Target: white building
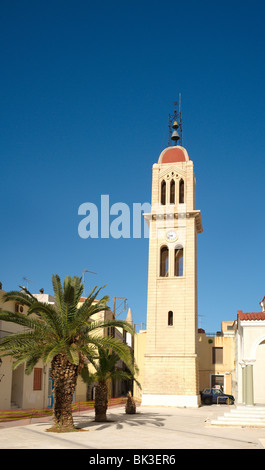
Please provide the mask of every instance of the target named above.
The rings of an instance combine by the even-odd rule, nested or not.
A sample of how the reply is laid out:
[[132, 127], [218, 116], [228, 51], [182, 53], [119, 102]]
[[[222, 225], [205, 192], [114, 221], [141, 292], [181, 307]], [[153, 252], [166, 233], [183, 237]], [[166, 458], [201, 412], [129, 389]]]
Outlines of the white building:
[[237, 403], [243, 403], [247, 405], [259, 404], [265, 404], [265, 367], [264, 363], [265, 355], [265, 311], [248, 313], [242, 311], [238, 311], [237, 320], [236, 349], [236, 356], [235, 361], [237, 385]]

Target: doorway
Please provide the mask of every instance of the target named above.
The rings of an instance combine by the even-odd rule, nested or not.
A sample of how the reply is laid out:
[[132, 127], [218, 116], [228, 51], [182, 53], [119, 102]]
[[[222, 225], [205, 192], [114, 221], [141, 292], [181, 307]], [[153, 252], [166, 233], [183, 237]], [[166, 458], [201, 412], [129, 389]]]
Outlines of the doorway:
[[220, 388], [223, 392], [224, 390], [224, 377], [225, 376], [217, 374], [219, 375], [211, 375], [211, 388]]
[[23, 408], [23, 398], [24, 376], [24, 367], [25, 366], [21, 365], [14, 370], [13, 369], [12, 376], [11, 397], [11, 406], [21, 408]]

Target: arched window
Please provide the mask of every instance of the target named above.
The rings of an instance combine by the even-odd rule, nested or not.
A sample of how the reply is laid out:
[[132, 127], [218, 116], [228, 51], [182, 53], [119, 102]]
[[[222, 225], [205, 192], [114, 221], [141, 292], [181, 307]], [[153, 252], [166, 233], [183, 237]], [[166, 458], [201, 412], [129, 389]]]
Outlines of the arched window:
[[183, 248], [179, 247], [177, 248], [175, 248], [175, 256], [174, 271], [174, 275], [180, 277], [178, 276], [183, 276]]
[[173, 180], [171, 180], [170, 187], [170, 204], [175, 204], [175, 181]]
[[182, 178], [179, 183], [179, 203], [184, 203], [184, 182]]
[[163, 180], [161, 184], [161, 204], [164, 205], [166, 204], [166, 182]]
[[173, 313], [174, 312], [170, 311], [168, 313], [168, 326], [173, 326]]
[[168, 277], [168, 273], [169, 265], [168, 266], [169, 260], [169, 256], [168, 249], [166, 246], [162, 246], [160, 252], [160, 276], [163, 277]]

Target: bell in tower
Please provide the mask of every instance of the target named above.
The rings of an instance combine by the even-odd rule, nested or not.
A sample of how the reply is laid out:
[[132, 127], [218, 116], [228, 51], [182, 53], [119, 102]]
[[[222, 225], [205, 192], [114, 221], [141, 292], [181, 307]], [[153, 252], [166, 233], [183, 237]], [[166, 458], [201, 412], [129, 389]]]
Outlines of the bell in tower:
[[[179, 97], [179, 104], [175, 101], [174, 103], [175, 107], [173, 115], [169, 114], [169, 133], [168, 146], [170, 146], [170, 141], [173, 141], [173, 145], [175, 146], [179, 145], [182, 146], [182, 125], [181, 104], [181, 94]], [[178, 106], [178, 111], [177, 108], [177, 104]]]
[[181, 138], [180, 137], [177, 131], [178, 127], [179, 127], [176, 118], [172, 126], [173, 130], [174, 129], [172, 134], [171, 136], [171, 140], [175, 142], [175, 145], [177, 145], [177, 141]]

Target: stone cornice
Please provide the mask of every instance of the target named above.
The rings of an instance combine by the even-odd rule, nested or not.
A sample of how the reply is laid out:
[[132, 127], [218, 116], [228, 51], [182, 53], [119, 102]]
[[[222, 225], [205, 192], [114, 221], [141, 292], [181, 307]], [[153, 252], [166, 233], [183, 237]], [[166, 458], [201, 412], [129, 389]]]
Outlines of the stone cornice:
[[174, 209], [174, 210], [163, 213], [162, 213], [158, 211], [152, 211], [152, 213], [144, 213], [143, 215], [144, 219], [148, 222], [152, 219], [153, 220], [161, 219], [159, 220], [165, 219], [163, 220], [172, 219], [177, 219], [184, 215], [184, 217], [189, 218], [195, 218], [197, 232], [202, 234], [203, 230], [203, 229], [201, 217], [201, 211], [199, 210], [190, 210], [192, 211], [187, 210], [186, 212], [178, 212], [178, 211]]

